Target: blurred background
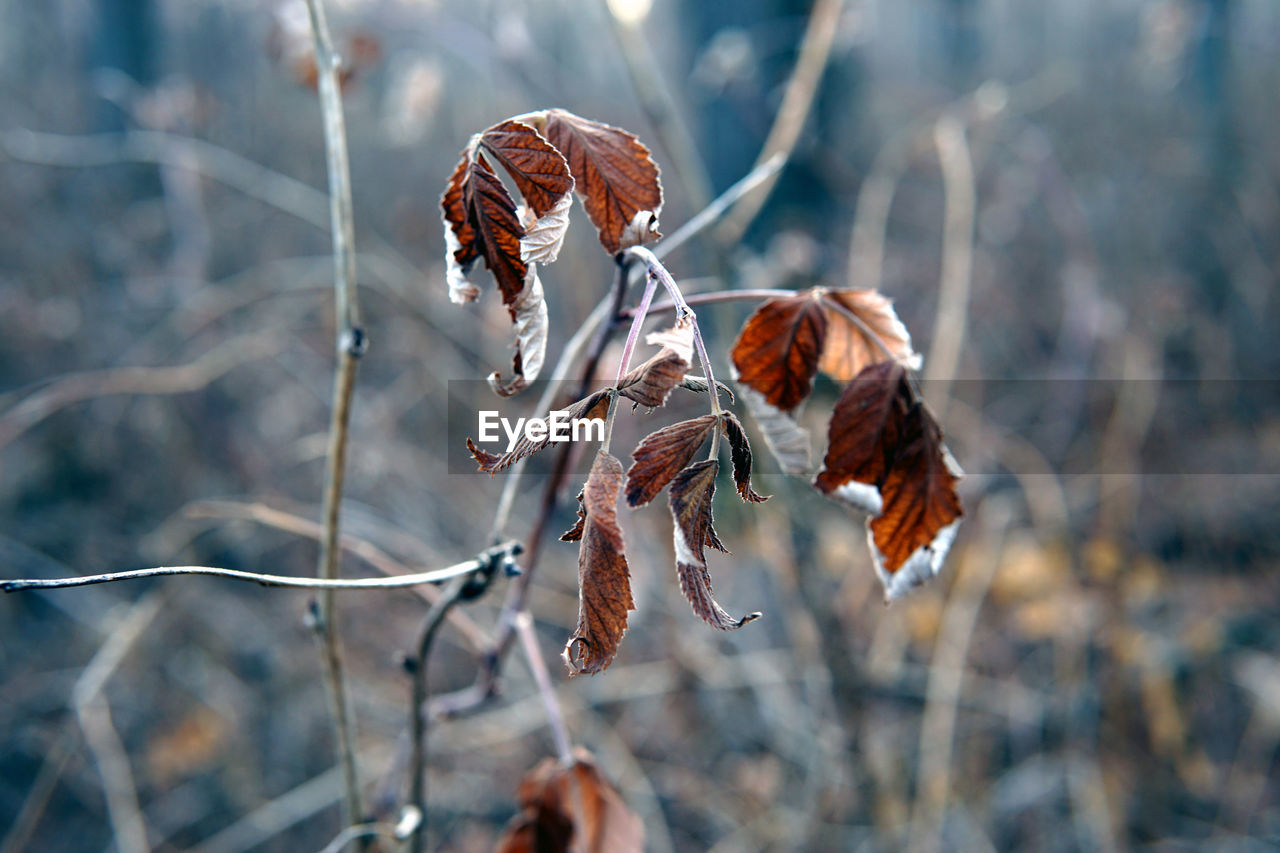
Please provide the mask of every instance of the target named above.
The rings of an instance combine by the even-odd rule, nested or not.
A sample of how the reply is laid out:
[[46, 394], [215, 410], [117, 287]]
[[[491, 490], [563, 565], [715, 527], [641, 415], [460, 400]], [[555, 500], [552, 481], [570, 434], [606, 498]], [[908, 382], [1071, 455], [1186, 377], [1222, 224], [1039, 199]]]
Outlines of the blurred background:
[[[573, 738], [592, 750], [647, 829], [649, 851], [1275, 849], [1280, 843], [1279, 407], [1280, 4], [1265, 0], [820, 0], [539, 2], [332, 0], [330, 20], [350, 72], [345, 87], [362, 304], [371, 345], [359, 371], [344, 522], [348, 575], [442, 567], [483, 548], [502, 482], [451, 471], [466, 449], [442, 442], [449, 405], [496, 407], [469, 382], [509, 364], [510, 324], [491, 287], [477, 306], [447, 303], [438, 197], [469, 136], [507, 116], [554, 105], [637, 132], [663, 169], [668, 234], [752, 168], [765, 145], [795, 148], [758, 216], [736, 210], [666, 259], [689, 292], [743, 287], [875, 286], [893, 298], [926, 361], [925, 390], [963, 467], [967, 519], [940, 579], [887, 608], [857, 519], [760, 456], [767, 505], [746, 507], [722, 487], [719, 534], [734, 554], [709, 564], [722, 604], [767, 616], [735, 634], [716, 634], [693, 616], [674, 582], [669, 523], [661, 507], [623, 513], [638, 608], [618, 659], [604, 675], [567, 681], [555, 657], [576, 619], [576, 546], [547, 544], [530, 603]], [[323, 143], [305, 6], [293, 0], [3, 0], [0, 4], [0, 577], [47, 577], [183, 563], [311, 575], [333, 363], [332, 288]], [[118, 850], [108, 811], [134, 812], [153, 850], [318, 851], [338, 832], [340, 787], [318, 653], [304, 621], [309, 595], [196, 577], [0, 597], [0, 850]], [[510, 656], [499, 701], [431, 731], [431, 849], [488, 851], [516, 809], [517, 779], [554, 748], [524, 660]], [[399, 664], [426, 606], [413, 592], [347, 594], [340, 600], [363, 776], [392, 818], [409, 684]], [[612, 265], [578, 207], [564, 253], [542, 276], [552, 313], [550, 361], [610, 284]], [[466, 635], [448, 630], [432, 657], [433, 693], [470, 685], [476, 662]], [[718, 369], [750, 304], [702, 308]], [[618, 456], [675, 412], [663, 410], [619, 420]], [[508, 531], [526, 537], [546, 476], [526, 479]], [[817, 437], [839, 389], [823, 379], [805, 417]], [[464, 611], [480, 627], [492, 626], [502, 589]], [[795, 70], [803, 50], [816, 73], [811, 100]], [[501, 407], [531, 415], [535, 391]], [[793, 109], [770, 138], [784, 98]]]

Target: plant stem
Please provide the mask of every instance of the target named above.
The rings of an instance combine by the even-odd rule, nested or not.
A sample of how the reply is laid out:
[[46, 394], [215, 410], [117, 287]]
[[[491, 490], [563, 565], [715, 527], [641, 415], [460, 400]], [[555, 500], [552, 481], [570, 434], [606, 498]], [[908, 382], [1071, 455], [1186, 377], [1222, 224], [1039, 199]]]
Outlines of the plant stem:
[[[323, 121], [330, 202], [330, 214], [334, 261], [338, 364], [335, 374], [323, 497], [323, 532], [317, 570], [321, 579], [336, 579], [338, 574], [340, 506], [344, 480], [348, 431], [358, 360], [365, 350], [365, 338], [360, 326], [355, 275], [354, 230], [346, 136], [338, 77], [338, 59], [334, 52], [322, 0], [306, 0], [314, 39], [318, 91]], [[336, 601], [331, 588], [321, 591], [316, 631], [322, 650], [327, 685], [334, 716], [338, 752], [345, 784], [344, 826], [362, 821], [362, 810], [352, 722], [344, 680], [341, 643], [336, 617]]]
[[527, 660], [544, 703], [548, 716], [548, 720], [561, 762], [567, 766], [573, 762], [572, 742], [559, 704], [557, 700], [546, 663], [538, 643], [531, 616], [526, 609], [517, 614], [515, 621], [516, 629], [520, 636]]

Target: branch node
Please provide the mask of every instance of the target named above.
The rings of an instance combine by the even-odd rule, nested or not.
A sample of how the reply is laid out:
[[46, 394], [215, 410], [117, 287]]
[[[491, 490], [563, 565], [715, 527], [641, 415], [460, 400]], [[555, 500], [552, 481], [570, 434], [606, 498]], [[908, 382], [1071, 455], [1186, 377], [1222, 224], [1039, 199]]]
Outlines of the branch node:
[[338, 345], [340, 350], [355, 359], [361, 358], [368, 351], [368, 338], [362, 327], [357, 326], [347, 330], [340, 335]]

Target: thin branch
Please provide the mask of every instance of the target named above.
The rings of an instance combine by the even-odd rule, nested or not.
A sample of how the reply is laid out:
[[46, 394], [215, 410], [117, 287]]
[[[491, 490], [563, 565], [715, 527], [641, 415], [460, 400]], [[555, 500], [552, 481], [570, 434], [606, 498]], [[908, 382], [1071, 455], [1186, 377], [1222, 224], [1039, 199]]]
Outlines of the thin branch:
[[487, 566], [494, 555], [506, 555], [518, 553], [519, 545], [512, 541], [489, 549], [479, 557], [441, 569], [421, 573], [348, 579], [328, 579], [286, 576], [201, 566], [160, 567], [55, 579], [18, 579], [0, 582], [0, 589], [6, 593], [32, 589], [68, 588], [135, 579], [179, 575], [203, 575], [256, 583], [265, 587], [282, 587], [327, 590], [331, 591], [405, 588], [425, 584], [436, 584], [477, 571]]
[[774, 179], [786, 162], [786, 155], [780, 151], [764, 160], [683, 225], [653, 248], [654, 255], [661, 259], [665, 257], [719, 219], [744, 196], [763, 183]]
[[57, 411], [79, 402], [117, 394], [179, 394], [200, 390], [243, 363], [278, 353], [284, 347], [285, 339], [279, 331], [270, 333], [254, 333], [227, 341], [187, 364], [167, 367], [127, 367], [88, 371], [66, 375], [30, 394], [0, 416], [0, 449]]
[[945, 196], [945, 219], [942, 267], [937, 315], [924, 378], [931, 386], [932, 403], [938, 418], [944, 415], [964, 340], [972, 278], [974, 224], [976, 204], [976, 192], [972, 157], [965, 136], [965, 126], [956, 114], [946, 113], [936, 122], [934, 135], [943, 176]]
[[353, 841], [375, 836], [386, 838], [392, 840], [398, 840], [394, 826], [384, 823], [366, 823], [352, 825], [345, 828], [320, 851], [320, 853], [340, 853]]
[[[366, 348], [356, 293], [353, 214], [345, 128], [339, 81], [339, 60], [334, 51], [322, 0], [306, 0], [313, 35], [318, 88], [323, 124], [329, 189], [330, 215], [334, 262], [338, 365], [334, 377], [333, 400], [323, 495], [324, 536], [321, 542], [317, 573], [320, 578], [334, 579], [338, 576], [340, 506], [346, 467], [347, 439], [358, 360]], [[344, 825], [353, 825], [363, 819], [352, 719], [344, 679], [341, 642], [336, 617], [336, 601], [331, 588], [320, 592], [318, 620], [314, 623], [324, 662], [326, 682], [333, 711], [339, 757], [343, 768], [346, 791]]]
[[547, 666], [538, 643], [531, 616], [527, 610], [517, 615], [515, 622], [527, 660], [545, 707], [560, 761], [567, 766], [573, 762], [572, 742], [552, 684]]
[[427, 666], [433, 641], [449, 610], [462, 600], [465, 588], [465, 580], [455, 579], [438, 602], [427, 612], [420, 629], [415, 658], [412, 662], [412, 697], [410, 705], [411, 756], [409, 764], [409, 787], [407, 807], [416, 809], [419, 818], [408, 837], [408, 853], [420, 853], [424, 850], [427, 830], [426, 809], [426, 741], [429, 722], [426, 706], [427, 692]]
[[[844, 0], [817, 0], [811, 13], [795, 68], [789, 81], [780, 107], [762, 149], [758, 162], [762, 163], [779, 153], [785, 159], [790, 157], [806, 121], [829, 57]], [[722, 245], [732, 245], [739, 241], [767, 199], [777, 179], [776, 171], [737, 206], [720, 227], [718, 236]]]

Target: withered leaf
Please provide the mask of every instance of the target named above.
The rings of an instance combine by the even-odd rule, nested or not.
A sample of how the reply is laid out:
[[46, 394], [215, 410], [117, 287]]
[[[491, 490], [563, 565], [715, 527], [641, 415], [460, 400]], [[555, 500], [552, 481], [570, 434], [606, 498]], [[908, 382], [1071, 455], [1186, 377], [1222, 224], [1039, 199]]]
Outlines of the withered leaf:
[[[470, 438], [467, 439], [467, 447], [478, 464], [480, 470], [492, 475], [521, 459], [545, 448], [550, 442], [550, 433], [545, 438], [532, 442], [522, 434], [510, 451], [499, 454], [490, 453], [476, 446]], [[593, 393], [561, 410], [566, 420], [602, 420], [607, 416], [609, 395], [608, 390], [601, 390]]]
[[823, 350], [828, 322], [820, 301], [807, 291], [792, 296], [772, 298], [763, 303], [746, 321], [732, 349], [731, 358], [737, 381], [761, 395], [767, 404], [783, 412], [791, 413], [809, 396]]
[[760, 617], [760, 612], [749, 613], [738, 620], [732, 617], [715, 599], [705, 557], [705, 547], [711, 547], [727, 553], [714, 531], [713, 520], [713, 501], [719, 465], [717, 460], [709, 459], [684, 468], [671, 482], [669, 504], [673, 520], [673, 535], [677, 567], [681, 589], [696, 614], [711, 626], [721, 630], [734, 630]]
[[629, 810], [616, 790], [598, 769], [591, 754], [584, 749], [576, 748], [573, 764], [566, 768], [553, 758], [543, 759], [521, 782], [517, 798], [523, 810], [513, 817], [496, 848], [497, 853], [641, 853], [644, 847], [644, 827], [638, 816]]
[[847, 384], [835, 406], [828, 430], [828, 446], [822, 467], [814, 481], [814, 486], [824, 493], [844, 501], [870, 515], [878, 515], [883, 507], [880, 489], [897, 452], [906, 415], [913, 401], [905, 370], [899, 363], [885, 361], [865, 368]]
[[558, 205], [575, 186], [565, 158], [532, 127], [519, 121], [507, 120], [488, 129], [481, 134], [479, 145], [501, 164], [511, 177], [521, 195], [537, 217], [542, 217]]
[[886, 587], [886, 597], [891, 600], [936, 575], [939, 571], [957, 531], [963, 511], [955, 485], [962, 473], [943, 442], [940, 427], [922, 402], [916, 401], [904, 419], [899, 447], [882, 486], [883, 510], [868, 522], [870, 547], [877, 571]]
[[826, 339], [819, 365], [820, 370], [840, 382], [848, 382], [867, 366], [887, 360], [886, 351], [909, 369], [920, 369], [921, 358], [912, 348], [910, 335], [893, 309], [892, 301], [873, 289], [819, 289], [828, 322]]
[[[709, 384], [706, 378], [702, 376], [686, 375], [684, 379], [679, 383], [679, 387], [697, 393], [707, 393], [709, 388]], [[727, 395], [730, 403], [734, 403], [736, 398], [732, 389], [724, 383], [718, 380], [716, 382], [717, 389]]]
[[922, 402], [916, 399], [901, 363], [887, 361], [864, 368], [846, 387], [835, 407], [829, 429], [829, 447], [815, 483], [816, 488], [869, 514], [868, 537], [875, 567], [886, 589], [887, 599], [895, 598], [938, 573], [964, 513], [955, 488], [960, 472], [942, 440], [941, 429]]
[[586, 515], [581, 536], [579, 556], [579, 611], [577, 625], [561, 654], [571, 675], [600, 672], [612, 662], [627, 628], [627, 613], [635, 607], [631, 592], [624, 539], [616, 517], [617, 496], [622, 483], [622, 466], [616, 458], [601, 450], [596, 457], [583, 491], [583, 505]]
[[534, 263], [527, 263], [526, 287], [517, 297], [511, 308], [516, 329], [516, 352], [513, 358], [513, 374], [510, 380], [503, 379], [499, 371], [494, 371], [488, 378], [489, 385], [500, 396], [509, 397], [521, 391], [539, 374], [544, 362], [549, 328], [548, 312], [541, 283]]
[[635, 507], [649, 503], [688, 464], [716, 427], [718, 417], [708, 414], [701, 417], [679, 422], [658, 430], [643, 439], [632, 452], [634, 463], [627, 472], [626, 497], [629, 505]]
[[670, 330], [651, 334], [647, 338], [648, 343], [661, 346], [660, 351], [645, 362], [628, 372], [618, 384], [619, 393], [637, 404], [654, 408], [664, 405], [672, 389], [683, 381], [692, 360], [692, 325], [686, 320], [681, 320]]
[[572, 542], [580, 540], [584, 530], [586, 518], [586, 512], [584, 504], [584, 495], [585, 489], [581, 489], [576, 499], [578, 505], [577, 510], [577, 517], [573, 526], [559, 537], [561, 542]]
[[560, 109], [546, 110], [543, 131], [547, 140], [564, 155], [588, 216], [597, 229], [602, 246], [611, 254], [629, 247], [658, 239], [657, 220], [663, 201], [659, 171], [648, 150], [634, 135], [609, 125], [585, 119]]
[[515, 320], [514, 304], [524, 287], [528, 267], [521, 259], [520, 242], [523, 233], [514, 202], [486, 159], [468, 147], [449, 182], [441, 201], [446, 223], [446, 239], [450, 246], [449, 278], [451, 297], [456, 301], [473, 301], [479, 291], [466, 280], [466, 274], [476, 259], [482, 257], [498, 284], [505, 304]]
[[792, 416], [770, 405], [762, 395], [746, 387], [740, 387], [739, 394], [753, 418], [769, 450], [785, 473], [796, 476], [804, 475], [809, 471], [810, 459], [810, 439], [808, 431], [798, 425]]
[[751, 485], [750, 478], [753, 465], [753, 458], [748, 439], [740, 422], [732, 412], [724, 411], [721, 417], [721, 428], [730, 444], [733, 472], [738, 494], [744, 502], [758, 503], [767, 500], [769, 496], [763, 496], [755, 492]]

